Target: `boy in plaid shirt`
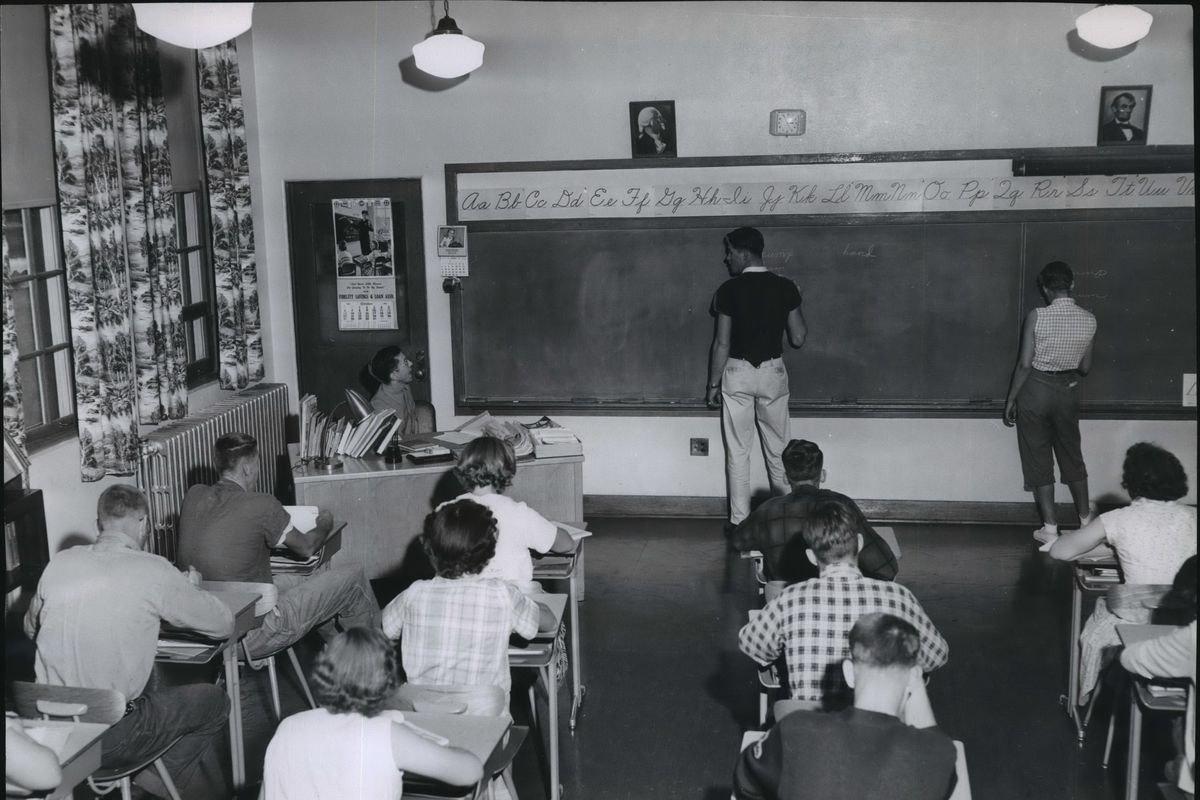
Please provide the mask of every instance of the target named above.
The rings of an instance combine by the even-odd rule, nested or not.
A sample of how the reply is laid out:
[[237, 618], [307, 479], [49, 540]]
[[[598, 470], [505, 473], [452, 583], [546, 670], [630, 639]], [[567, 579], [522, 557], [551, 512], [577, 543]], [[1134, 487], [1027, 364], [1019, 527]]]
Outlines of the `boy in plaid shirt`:
[[491, 715], [506, 714], [511, 683], [507, 653], [511, 633], [529, 639], [540, 633], [554, 633], [555, 625], [553, 613], [506, 580], [480, 577], [480, 572], [496, 553], [496, 519], [488, 508], [468, 499], [448, 503], [427, 518], [423, 543], [438, 577], [414, 583], [383, 610], [383, 630], [389, 638], [401, 640], [402, 664], [410, 684], [466, 701], [467, 713]]
[[847, 499], [831, 496], [815, 501], [800, 531], [808, 547], [807, 557], [821, 569], [819, 577], [789, 586], [739, 632], [740, 649], [764, 667], [784, 655], [791, 698], [832, 708], [844, 707], [850, 697], [841, 669], [841, 662], [849, 656], [849, 631], [863, 613], [885, 612], [908, 622], [921, 634], [918, 663], [926, 673], [947, 663], [949, 647], [909, 590], [898, 583], [865, 578], [856, 563], [863, 536], [858, 532], [856, 512]]

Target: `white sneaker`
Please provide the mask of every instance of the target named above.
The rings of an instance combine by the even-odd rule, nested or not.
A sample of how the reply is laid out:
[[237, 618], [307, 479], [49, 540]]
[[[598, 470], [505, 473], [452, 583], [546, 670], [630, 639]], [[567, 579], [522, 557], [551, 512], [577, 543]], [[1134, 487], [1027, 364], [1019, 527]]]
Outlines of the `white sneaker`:
[[1059, 536], [1058, 530], [1051, 530], [1043, 526], [1033, 532], [1033, 538], [1042, 545], [1049, 545], [1056, 541]]

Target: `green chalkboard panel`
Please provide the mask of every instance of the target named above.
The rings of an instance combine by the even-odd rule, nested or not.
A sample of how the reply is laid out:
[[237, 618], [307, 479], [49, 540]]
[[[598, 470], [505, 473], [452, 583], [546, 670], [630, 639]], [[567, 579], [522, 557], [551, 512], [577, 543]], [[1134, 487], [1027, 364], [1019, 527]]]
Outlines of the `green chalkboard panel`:
[[[1100, 215], [1002, 215], [839, 222], [758, 220], [766, 240], [766, 265], [794, 280], [802, 292], [809, 337], [803, 350], [784, 349], [791, 379], [793, 409], [800, 413], [998, 414], [1017, 352], [1022, 318], [1038, 298], [1035, 275], [1048, 260], [1065, 260], [1077, 270], [1079, 302], [1097, 313], [1100, 325], [1094, 370], [1085, 383], [1086, 412], [1123, 416], [1188, 416], [1195, 412], [1181, 408], [1181, 376], [1196, 369], [1194, 222], [1190, 210]], [[701, 409], [714, 321], [710, 308], [713, 291], [728, 277], [722, 263], [723, 220], [698, 219], [667, 226], [495, 226], [471, 232], [471, 272], [455, 302], [456, 401], [460, 409], [546, 408], [561, 412], [600, 413], [697, 412]]]
[[[728, 276], [722, 264], [723, 226], [686, 228], [486, 232], [473, 234], [471, 273], [461, 298], [464, 395], [484, 404], [543, 401], [549, 404], [701, 404], [714, 322], [710, 309], [712, 293]], [[1003, 398], [1017, 325], [1022, 231], [1019, 223], [931, 223], [913, 225], [761, 226], [767, 241], [766, 264], [797, 282], [811, 334], [803, 350], [786, 352], [795, 404], [950, 403], [960, 405]]]
[[1177, 406], [1181, 403], [1183, 374], [1197, 371], [1195, 219], [1123, 220], [1115, 223], [1082, 220], [1028, 223], [1024, 312], [1042, 303], [1036, 287], [1036, 275], [1048, 261], [1065, 260], [1076, 274], [1075, 301], [1096, 315], [1098, 327], [1092, 372], [1082, 383], [1082, 400], [1091, 408], [1158, 405]]

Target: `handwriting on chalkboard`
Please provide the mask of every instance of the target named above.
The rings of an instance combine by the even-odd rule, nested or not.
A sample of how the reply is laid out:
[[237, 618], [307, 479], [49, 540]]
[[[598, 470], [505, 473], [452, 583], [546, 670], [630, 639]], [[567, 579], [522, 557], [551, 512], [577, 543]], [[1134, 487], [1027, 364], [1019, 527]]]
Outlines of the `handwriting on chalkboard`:
[[[939, 177], [898, 179], [755, 182], [728, 181], [644, 184], [638, 180], [637, 170], [595, 170], [560, 175], [535, 172], [508, 172], [515, 186], [472, 186], [472, 180], [481, 180], [476, 173], [460, 174], [456, 204], [460, 221], [551, 219], [888, 213], [1159, 207], [1194, 207], [1195, 183], [1193, 174], [998, 177]], [[507, 174], [488, 173], [490, 183]]]
[[874, 244], [863, 246], [846, 244], [840, 255], [863, 258], [872, 259], [877, 257]]

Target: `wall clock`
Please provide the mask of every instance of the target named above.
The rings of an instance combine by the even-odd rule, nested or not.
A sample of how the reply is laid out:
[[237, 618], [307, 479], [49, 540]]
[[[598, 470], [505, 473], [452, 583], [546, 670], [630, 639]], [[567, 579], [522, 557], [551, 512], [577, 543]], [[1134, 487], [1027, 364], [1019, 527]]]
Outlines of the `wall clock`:
[[777, 136], [791, 136], [802, 135], [805, 131], [806, 115], [804, 110], [796, 109], [777, 109], [770, 112], [770, 134]]

